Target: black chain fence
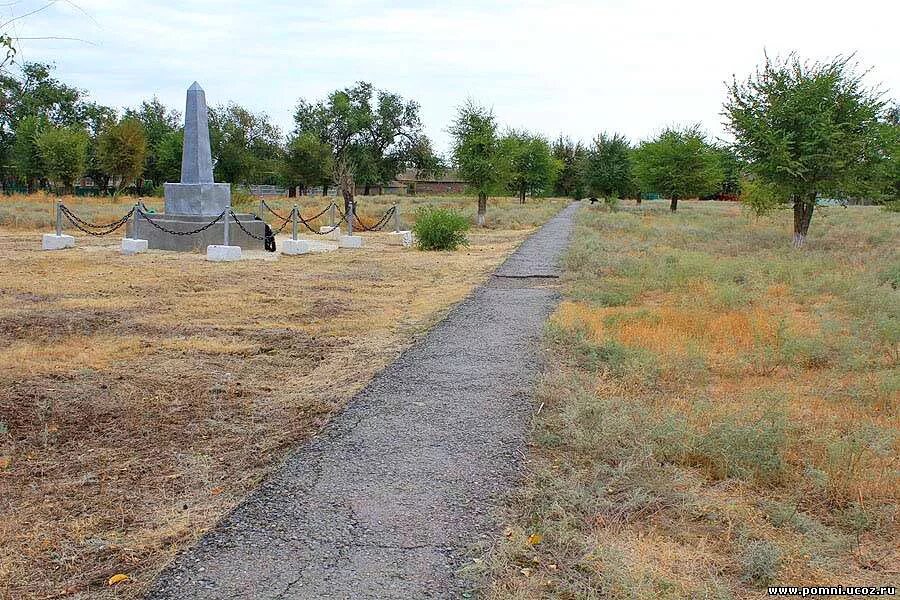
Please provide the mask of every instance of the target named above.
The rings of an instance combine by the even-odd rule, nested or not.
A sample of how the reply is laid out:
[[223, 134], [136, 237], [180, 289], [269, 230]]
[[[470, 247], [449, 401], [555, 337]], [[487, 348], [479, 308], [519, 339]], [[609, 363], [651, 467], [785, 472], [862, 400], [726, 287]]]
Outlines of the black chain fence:
[[89, 235], [97, 237], [105, 236], [114, 232], [122, 227], [134, 213], [134, 207], [125, 215], [116, 221], [105, 224], [97, 224], [89, 222], [79, 217], [64, 205], [59, 204], [59, 209], [62, 214], [74, 226], [81, 231]]
[[143, 210], [139, 210], [139, 216], [145, 220], [154, 227], [162, 231], [171, 235], [182, 236], [198, 234], [208, 229], [223, 219], [226, 214], [230, 209], [227, 209], [222, 211], [214, 220], [194, 230], [188, 231], [177, 231], [171, 230], [161, 225], [153, 220]]

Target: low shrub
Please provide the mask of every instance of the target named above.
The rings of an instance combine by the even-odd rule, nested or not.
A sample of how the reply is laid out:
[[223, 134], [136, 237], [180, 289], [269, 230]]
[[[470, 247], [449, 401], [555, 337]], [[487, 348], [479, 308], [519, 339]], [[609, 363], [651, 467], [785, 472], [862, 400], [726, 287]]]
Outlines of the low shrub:
[[763, 586], [773, 581], [777, 574], [781, 561], [781, 553], [778, 547], [770, 542], [763, 540], [758, 540], [747, 543], [740, 557], [742, 576], [742, 580], [747, 583], [758, 586]]
[[452, 209], [421, 207], [416, 212], [416, 220], [413, 229], [416, 239], [417, 247], [421, 250], [455, 250], [462, 246], [468, 246], [468, 239], [466, 233], [470, 227], [469, 222], [464, 216]]

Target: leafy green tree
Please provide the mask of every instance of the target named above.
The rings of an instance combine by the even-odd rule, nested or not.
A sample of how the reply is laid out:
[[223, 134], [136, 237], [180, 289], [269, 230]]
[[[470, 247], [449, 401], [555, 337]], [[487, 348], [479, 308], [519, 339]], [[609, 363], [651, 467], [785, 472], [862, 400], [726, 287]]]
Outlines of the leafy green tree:
[[41, 158], [46, 175], [53, 182], [66, 194], [72, 191], [74, 181], [83, 174], [85, 169], [89, 142], [88, 134], [84, 130], [77, 127], [58, 127], [50, 125], [42, 129], [37, 139], [37, 145], [40, 150]]
[[155, 148], [156, 158], [156, 164], [161, 182], [179, 182], [181, 173], [181, 165], [183, 146], [183, 128], [168, 132], [158, 143]]
[[742, 162], [732, 148], [722, 145], [716, 145], [715, 148], [723, 178], [722, 182], [717, 193], [720, 197], [732, 198], [741, 194], [741, 181], [744, 168]]
[[50, 126], [45, 119], [39, 116], [32, 116], [21, 119], [17, 124], [11, 153], [16, 173], [26, 181], [28, 191], [33, 192], [37, 189], [39, 182], [46, 175], [42, 156], [38, 141], [43, 130]]
[[98, 149], [100, 162], [105, 172], [109, 174], [117, 190], [126, 187], [140, 177], [144, 170], [147, 151], [147, 141], [142, 124], [135, 118], [123, 118], [120, 122], [111, 126], [101, 134]]
[[255, 113], [237, 104], [231, 103], [210, 109], [209, 124], [212, 154], [215, 162], [214, 171], [217, 180], [237, 184], [272, 184], [277, 183], [282, 158], [281, 133], [278, 127], [270, 122], [269, 116], [264, 113]]
[[288, 140], [282, 163], [282, 177], [287, 183], [293, 196], [294, 187], [299, 185], [302, 189], [325, 182], [331, 178], [334, 170], [332, 149], [314, 134], [308, 132], [293, 136]]
[[654, 139], [642, 142], [634, 154], [635, 174], [642, 187], [647, 191], [657, 192], [670, 199], [670, 209], [675, 213], [679, 199], [705, 196], [714, 193], [723, 181], [724, 177], [715, 148], [708, 143], [699, 125], [694, 125], [683, 128], [667, 128]]
[[88, 150], [86, 173], [102, 193], [106, 191], [109, 185], [110, 175], [101, 163], [99, 150], [102, 134], [116, 123], [117, 119], [116, 109], [91, 102], [85, 105], [85, 122], [90, 140]]
[[622, 198], [632, 190], [634, 186], [632, 151], [629, 143], [623, 135], [602, 133], [594, 139], [593, 145], [588, 151], [585, 158], [583, 170], [584, 186], [589, 194], [607, 199], [616, 198]]
[[570, 197], [579, 200], [585, 196], [583, 170], [586, 150], [580, 142], [573, 142], [570, 138], [561, 136], [552, 144], [552, 154], [561, 166], [554, 185], [554, 195], [561, 197]]
[[[84, 121], [84, 98], [82, 92], [55, 79], [51, 76], [52, 68], [49, 64], [25, 62], [13, 69], [0, 69], [0, 155], [2, 159], [4, 182], [11, 175], [21, 175], [19, 157], [14, 156], [13, 147], [16, 143], [16, 133], [22, 120], [31, 117], [56, 126], [81, 125]], [[27, 182], [33, 191], [36, 179], [32, 177]], [[15, 167], [10, 173], [5, 168], [6, 164]], [[34, 143], [26, 140], [25, 144]]]
[[181, 116], [177, 110], [170, 109], [161, 102], [158, 97], [154, 96], [150, 99], [143, 101], [139, 107], [132, 109], [126, 109], [124, 117], [138, 121], [142, 125], [147, 145], [144, 168], [142, 175], [144, 179], [150, 180], [157, 186], [173, 179], [167, 179], [166, 175], [171, 175], [171, 173], [165, 173], [161, 164], [160, 145], [182, 127]]
[[736, 140], [735, 149], [746, 162], [751, 173], [776, 189], [785, 202], [792, 202], [794, 214], [793, 241], [796, 248], [802, 246], [807, 235], [817, 198], [823, 195], [851, 196], [871, 193], [876, 174], [885, 156], [884, 141], [879, 122], [886, 108], [880, 95], [863, 84], [863, 74], [857, 73], [850, 57], [839, 56], [825, 62], [806, 63], [792, 53], [785, 59], [773, 60], [766, 56], [764, 64], [744, 82], [733, 79], [724, 108], [727, 125]]
[[517, 194], [521, 203], [525, 203], [526, 194], [542, 195], [551, 190], [561, 166], [553, 157], [550, 146], [545, 138], [525, 131], [510, 130], [499, 140], [499, 151], [506, 171], [505, 178], [508, 188]]
[[453, 138], [453, 157], [460, 174], [468, 183], [470, 188], [477, 196], [478, 204], [476, 222], [478, 226], [484, 226], [488, 195], [495, 191], [502, 182], [502, 158], [497, 132], [497, 125], [492, 111], [470, 100], [461, 107], [449, 130]]
[[425, 138], [421, 122], [418, 103], [405, 100], [397, 94], [383, 90], [376, 90], [372, 84], [359, 81], [355, 86], [333, 92], [324, 100], [313, 103], [300, 99], [295, 112], [295, 136], [310, 132], [332, 148], [334, 166], [340, 166], [342, 175], [336, 178], [346, 183], [352, 179], [356, 185], [362, 185], [364, 195], [368, 195], [373, 185], [383, 185], [394, 179], [400, 171], [416, 159], [416, 153], [421, 151]]

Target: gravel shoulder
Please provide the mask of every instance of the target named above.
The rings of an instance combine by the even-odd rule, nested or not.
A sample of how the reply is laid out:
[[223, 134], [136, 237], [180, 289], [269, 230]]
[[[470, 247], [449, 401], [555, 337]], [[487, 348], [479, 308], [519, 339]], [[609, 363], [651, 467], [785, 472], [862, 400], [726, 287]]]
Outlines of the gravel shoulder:
[[470, 544], [497, 534], [497, 510], [517, 476], [531, 407], [531, 392], [540, 367], [538, 342], [546, 319], [560, 298], [552, 283], [571, 232], [576, 205], [570, 205], [529, 238], [484, 285], [457, 306], [418, 343], [371, 381], [320, 436], [297, 449], [268, 479], [194, 546], [185, 550], [161, 575], [147, 597], [153, 600], [175, 598], [457, 598], [472, 584], [457, 574]]

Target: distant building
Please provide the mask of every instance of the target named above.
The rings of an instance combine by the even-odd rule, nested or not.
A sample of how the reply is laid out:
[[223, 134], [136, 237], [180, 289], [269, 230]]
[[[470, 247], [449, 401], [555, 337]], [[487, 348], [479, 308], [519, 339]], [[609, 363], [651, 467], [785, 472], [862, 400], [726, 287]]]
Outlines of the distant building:
[[394, 181], [387, 187], [398, 191], [389, 193], [405, 193], [410, 195], [421, 194], [464, 194], [467, 183], [458, 173], [455, 169], [448, 169], [432, 177], [417, 176], [417, 169], [408, 169], [398, 175]]

